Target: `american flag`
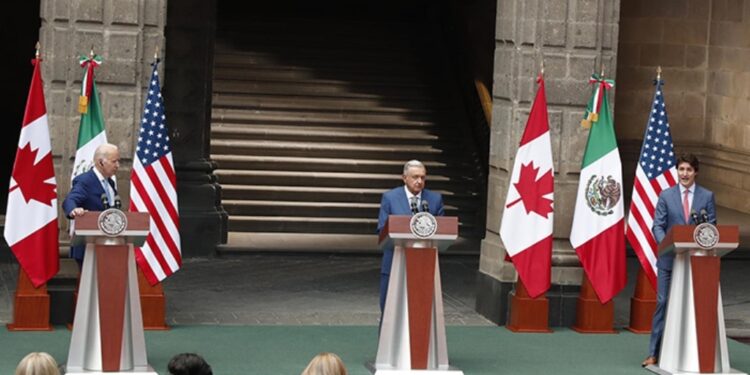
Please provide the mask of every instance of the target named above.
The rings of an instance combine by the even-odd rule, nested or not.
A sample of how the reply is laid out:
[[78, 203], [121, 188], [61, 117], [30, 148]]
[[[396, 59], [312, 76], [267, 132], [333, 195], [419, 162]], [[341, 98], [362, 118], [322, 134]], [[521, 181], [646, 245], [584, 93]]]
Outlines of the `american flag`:
[[655, 80], [656, 89], [647, 125], [636, 171], [626, 235], [628, 241], [638, 257], [644, 271], [652, 286], [656, 287], [656, 254], [657, 244], [651, 230], [653, 224], [655, 208], [660, 191], [675, 185], [677, 181], [676, 160], [673, 149], [673, 142], [663, 96], [663, 80]]
[[147, 212], [151, 215], [150, 232], [143, 247], [136, 249], [136, 259], [148, 281], [154, 285], [177, 271], [182, 265], [179, 231], [179, 220], [176, 187], [176, 177], [164, 110], [163, 100], [160, 89], [157, 66], [159, 61], [153, 63], [153, 69], [146, 101], [131, 174], [130, 211]]

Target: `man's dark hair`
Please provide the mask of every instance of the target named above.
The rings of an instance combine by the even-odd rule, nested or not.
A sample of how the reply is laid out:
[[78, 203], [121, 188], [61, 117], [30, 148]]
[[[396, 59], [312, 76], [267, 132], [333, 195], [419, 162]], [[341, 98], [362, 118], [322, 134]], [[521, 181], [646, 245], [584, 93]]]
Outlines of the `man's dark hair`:
[[677, 166], [678, 168], [681, 163], [686, 163], [690, 164], [693, 169], [697, 172], [699, 171], [699, 162], [698, 157], [691, 153], [683, 153], [678, 156], [677, 162]]
[[174, 356], [168, 364], [168, 370], [170, 375], [213, 375], [211, 367], [200, 355], [193, 353], [182, 353]]

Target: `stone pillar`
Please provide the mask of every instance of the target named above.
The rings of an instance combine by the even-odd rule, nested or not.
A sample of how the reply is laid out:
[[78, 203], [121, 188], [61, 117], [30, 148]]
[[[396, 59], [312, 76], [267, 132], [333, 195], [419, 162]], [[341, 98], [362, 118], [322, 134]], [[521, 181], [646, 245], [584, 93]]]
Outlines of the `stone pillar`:
[[165, 86], [164, 93], [173, 139], [178, 186], [183, 256], [198, 256], [213, 255], [216, 245], [226, 242], [227, 213], [220, 206], [220, 187], [213, 173], [216, 165], [210, 158], [211, 98], [212, 92], [214, 41], [216, 18], [216, 5], [214, 0], [183, 0], [169, 2], [167, 9], [168, 13], [166, 63], [166, 79], [169, 84]]
[[[70, 190], [70, 176], [75, 155], [80, 117], [77, 106], [83, 70], [78, 63], [79, 56], [88, 54], [92, 50], [103, 58], [103, 64], [95, 70], [95, 77], [101, 101], [108, 141], [117, 145], [120, 149], [122, 161], [118, 175], [119, 191], [125, 202], [129, 202], [129, 179], [142, 110], [151, 70], [150, 65], [156, 45], [163, 48], [166, 17], [166, 0], [83, 0], [79, 1], [59, 0], [42, 0], [40, 6], [41, 28], [40, 32], [46, 100], [59, 198], [64, 198]], [[66, 224], [60, 234], [67, 237]], [[60, 222], [68, 223], [61, 212]]]
[[511, 263], [503, 262], [506, 254], [498, 234], [513, 161], [536, 89], [535, 78], [544, 59], [546, 90], [550, 122], [555, 174], [555, 208], [552, 288], [547, 295], [550, 300], [550, 326], [571, 326], [575, 319], [575, 303], [582, 273], [577, 257], [569, 242], [569, 237], [582, 156], [587, 134], [579, 124], [591, 93], [588, 78], [603, 66], [609, 78], [615, 74], [619, 12], [619, 1], [597, 0], [498, 0], [496, 21], [492, 129], [490, 150], [486, 236], [482, 243], [476, 307], [477, 311], [497, 324], [506, 324], [509, 294], [517, 276]]

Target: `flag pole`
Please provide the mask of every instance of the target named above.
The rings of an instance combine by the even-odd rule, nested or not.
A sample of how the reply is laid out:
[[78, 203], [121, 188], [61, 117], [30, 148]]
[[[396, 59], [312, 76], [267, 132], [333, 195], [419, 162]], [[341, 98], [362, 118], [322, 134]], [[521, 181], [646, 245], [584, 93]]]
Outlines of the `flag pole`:
[[[651, 332], [653, 315], [656, 305], [656, 292], [654, 287], [648, 279], [648, 277], [643, 267], [639, 267], [636, 282], [635, 290], [631, 298], [630, 319], [627, 330], [637, 334], [646, 334]], [[656, 72], [656, 84], [658, 85], [661, 80], [662, 67], [658, 66]]]
[[[52, 331], [53, 327], [50, 323], [50, 296], [45, 282], [38, 287], [34, 287], [32, 280], [24, 269], [19, 265], [19, 270], [14, 300], [13, 313], [13, 320], [5, 325], [8, 331]], [[41, 46], [38, 40], [35, 47], [34, 69], [40, 69], [37, 65], [40, 60], [40, 52]]]

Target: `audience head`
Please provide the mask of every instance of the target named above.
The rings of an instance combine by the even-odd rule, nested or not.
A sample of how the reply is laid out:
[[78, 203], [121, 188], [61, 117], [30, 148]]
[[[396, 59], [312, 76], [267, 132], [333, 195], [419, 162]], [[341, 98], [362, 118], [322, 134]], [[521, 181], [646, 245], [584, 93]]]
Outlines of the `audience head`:
[[348, 374], [342, 360], [336, 354], [323, 352], [317, 355], [313, 358], [304, 370], [301, 375], [346, 375]]
[[211, 367], [200, 355], [193, 353], [182, 353], [174, 356], [168, 364], [168, 370], [170, 375], [213, 375]]
[[43, 352], [32, 352], [24, 357], [19, 363], [15, 371], [15, 375], [60, 375], [57, 363], [51, 355]]

